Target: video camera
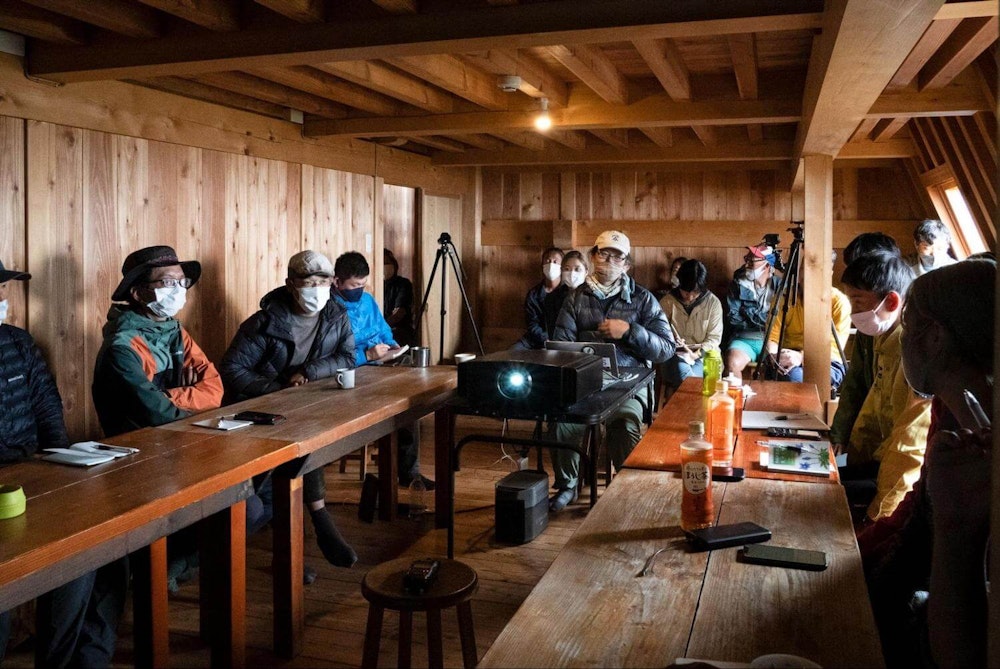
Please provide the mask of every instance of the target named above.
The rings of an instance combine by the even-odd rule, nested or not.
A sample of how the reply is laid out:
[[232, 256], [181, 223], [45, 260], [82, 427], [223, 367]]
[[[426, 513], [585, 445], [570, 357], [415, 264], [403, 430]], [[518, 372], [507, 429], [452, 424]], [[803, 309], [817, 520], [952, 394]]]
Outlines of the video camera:
[[[778, 271], [785, 272], [787, 267], [782, 257], [783, 249], [780, 248], [780, 235], [777, 233], [770, 233], [763, 236], [763, 244], [772, 248], [775, 259], [774, 267]], [[792, 226], [786, 230], [791, 232], [794, 239], [793, 243], [804, 244], [804, 221], [793, 221]]]

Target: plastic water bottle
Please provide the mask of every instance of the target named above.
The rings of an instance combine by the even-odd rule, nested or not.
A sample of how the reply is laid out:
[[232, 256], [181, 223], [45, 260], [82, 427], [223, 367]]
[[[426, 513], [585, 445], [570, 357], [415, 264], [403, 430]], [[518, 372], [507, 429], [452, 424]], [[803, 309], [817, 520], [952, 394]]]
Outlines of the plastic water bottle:
[[690, 421], [689, 426], [689, 438], [680, 444], [683, 483], [681, 513], [681, 528], [687, 531], [713, 526], [714, 508], [712, 495], [711, 474], [713, 463], [712, 444], [705, 440], [703, 421]]
[[724, 381], [717, 381], [716, 386], [716, 392], [709, 398], [709, 404], [707, 433], [713, 448], [713, 461], [715, 466], [724, 467], [731, 467], [733, 458], [734, 442], [733, 426], [734, 422], [734, 402], [728, 393], [728, 383]]
[[426, 487], [421, 476], [415, 476], [409, 487], [409, 518], [413, 520], [419, 520], [426, 511], [426, 504], [425, 500], [426, 492]]
[[702, 392], [703, 396], [710, 396], [714, 393], [717, 381], [721, 380], [722, 366], [722, 361], [721, 352], [717, 349], [707, 349], [704, 354], [703, 367], [703, 383]]
[[743, 385], [741, 377], [732, 373], [724, 379], [729, 383], [728, 392], [734, 401], [734, 434], [737, 435], [741, 434], [742, 426], [741, 427], [744, 401], [743, 392]]

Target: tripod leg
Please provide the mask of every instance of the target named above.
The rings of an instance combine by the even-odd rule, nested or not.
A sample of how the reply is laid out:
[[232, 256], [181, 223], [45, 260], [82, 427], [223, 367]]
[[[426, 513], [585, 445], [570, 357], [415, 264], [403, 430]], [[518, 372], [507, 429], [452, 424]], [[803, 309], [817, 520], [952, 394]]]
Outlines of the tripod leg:
[[480, 355], [484, 355], [485, 353], [478, 328], [476, 324], [461, 274], [455, 260], [455, 257], [449, 254], [459, 289], [466, 312], [468, 315], [477, 344]]
[[416, 325], [417, 329], [422, 331], [422, 319], [425, 312], [434, 278], [437, 271], [441, 259], [442, 253], [440, 247], [437, 252], [427, 284], [422, 302], [419, 310], [417, 314]]

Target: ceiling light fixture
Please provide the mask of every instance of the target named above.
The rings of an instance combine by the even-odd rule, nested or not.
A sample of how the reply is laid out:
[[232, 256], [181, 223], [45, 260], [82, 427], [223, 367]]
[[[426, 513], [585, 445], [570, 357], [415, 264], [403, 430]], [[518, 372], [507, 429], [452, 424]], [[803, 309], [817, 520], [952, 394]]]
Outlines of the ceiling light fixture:
[[545, 96], [540, 99], [540, 112], [538, 116], [536, 116], [534, 123], [537, 130], [544, 132], [548, 130], [552, 127], [552, 120], [549, 114], [548, 107], [548, 100]]

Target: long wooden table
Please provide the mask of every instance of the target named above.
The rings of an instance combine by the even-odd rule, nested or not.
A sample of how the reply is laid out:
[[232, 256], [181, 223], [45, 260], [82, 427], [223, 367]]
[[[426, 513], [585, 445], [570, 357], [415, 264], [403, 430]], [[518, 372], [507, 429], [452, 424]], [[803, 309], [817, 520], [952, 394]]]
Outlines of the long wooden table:
[[[2, 468], [3, 482], [23, 485], [28, 499], [26, 514], [0, 523], [0, 611], [9, 608], [129, 553], [140, 552], [136, 600], [137, 663], [160, 667], [167, 662], [166, 535], [198, 521], [208, 519], [205, 535], [212, 539], [204, 552], [202, 629], [212, 638], [213, 665], [242, 665], [245, 645], [245, 499], [251, 492], [249, 478], [278, 467], [275, 489], [275, 648], [288, 656], [300, 650], [303, 624], [301, 475], [379, 438], [387, 447], [380, 450], [380, 465], [395, 474], [394, 431], [439, 408], [451, 395], [456, 385], [455, 368], [365, 368], [358, 369], [356, 389], [338, 390], [332, 380], [307, 384], [156, 428], [140, 430], [105, 441], [140, 448], [138, 454], [86, 469], [32, 461]], [[244, 409], [282, 413], [288, 420], [276, 426], [255, 426], [231, 432], [220, 432], [191, 425], [194, 421], [215, 418]], [[396, 478], [383, 475], [382, 516], [395, 513]], [[446, 483], [437, 487], [437, 507], [445, 507], [451, 494]]]
[[[647, 469], [665, 471], [680, 471], [680, 444], [688, 438], [688, 421], [705, 419], [708, 399], [701, 394], [702, 378], [688, 377], [682, 384], [656, 418], [651, 426], [624, 463], [625, 468]], [[823, 407], [814, 384], [767, 381], [756, 381], [751, 384], [756, 393], [746, 401], [745, 410], [773, 411], [792, 414], [809, 413], [821, 418]], [[827, 478], [811, 475], [769, 471], [760, 465], [760, 450], [757, 441], [768, 439], [764, 430], [743, 430], [735, 441], [733, 467], [743, 467], [747, 477], [792, 481], [840, 483], [836, 467], [831, 467], [831, 476]]]
[[[884, 665], [844, 491], [840, 486], [808, 485], [764, 479], [747, 479], [739, 483], [713, 484], [718, 523], [753, 521], [772, 530], [772, 544], [826, 551], [830, 565], [825, 572], [812, 572], [747, 564], [736, 561], [737, 547], [697, 553], [690, 552], [679, 527], [681, 481], [676, 473], [628, 469], [618, 475], [481, 661], [479, 667], [619, 667], [666, 666], [681, 657], [743, 662], [768, 653], [789, 653], [806, 657], [826, 667], [878, 667]], [[651, 553], [663, 547], [650, 576], [636, 576]]]

